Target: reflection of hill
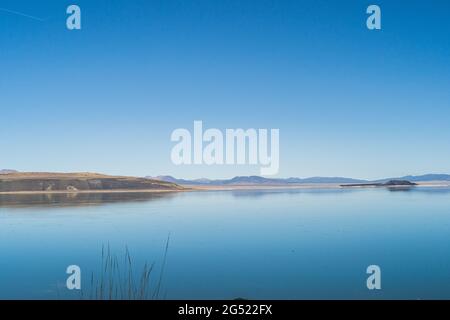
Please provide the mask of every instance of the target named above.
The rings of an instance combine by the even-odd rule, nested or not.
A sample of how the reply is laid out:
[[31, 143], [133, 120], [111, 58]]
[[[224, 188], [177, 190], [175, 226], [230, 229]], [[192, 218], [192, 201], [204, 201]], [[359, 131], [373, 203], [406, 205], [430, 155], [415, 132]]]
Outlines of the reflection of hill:
[[0, 207], [36, 206], [50, 207], [54, 205], [61, 206], [86, 206], [97, 205], [120, 202], [127, 202], [150, 201], [166, 199], [170, 199], [176, 195], [173, 193], [153, 193], [145, 192], [141, 193], [137, 192], [133, 192], [129, 193], [58, 193], [36, 194], [0, 194]]

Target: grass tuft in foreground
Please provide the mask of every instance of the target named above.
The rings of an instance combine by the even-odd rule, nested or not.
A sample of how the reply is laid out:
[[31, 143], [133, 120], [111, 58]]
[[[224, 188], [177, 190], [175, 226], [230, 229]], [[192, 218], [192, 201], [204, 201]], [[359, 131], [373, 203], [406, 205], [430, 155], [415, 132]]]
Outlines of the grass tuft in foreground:
[[91, 273], [91, 277], [88, 291], [81, 291], [81, 299], [100, 300], [140, 300], [161, 299], [162, 284], [168, 251], [169, 247], [170, 235], [169, 235], [166, 242], [162, 264], [158, 274], [156, 274], [155, 263], [150, 264], [145, 262], [142, 268], [137, 268], [135, 263], [127, 247], [126, 247], [124, 255], [120, 258], [116, 255], [112, 253], [109, 245], [102, 245], [101, 264], [101, 269], [98, 274]]

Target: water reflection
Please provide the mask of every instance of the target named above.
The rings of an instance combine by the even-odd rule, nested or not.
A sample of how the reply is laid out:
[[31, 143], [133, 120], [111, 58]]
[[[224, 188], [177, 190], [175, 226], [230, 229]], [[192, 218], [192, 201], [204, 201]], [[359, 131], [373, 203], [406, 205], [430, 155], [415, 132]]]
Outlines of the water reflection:
[[415, 186], [404, 186], [398, 187], [400, 186], [397, 186], [393, 187], [386, 187], [387, 190], [391, 192], [407, 192], [415, 190]]
[[359, 190], [353, 189], [347, 189], [333, 188], [325, 189], [311, 188], [309, 189], [305, 188], [299, 189], [264, 189], [256, 190], [258, 189], [246, 190], [235, 190], [231, 191], [232, 197], [249, 197], [256, 198], [260, 197], [277, 195], [277, 194], [281, 195], [312, 194], [324, 194], [347, 193], [356, 192]]
[[[181, 193], [175, 192], [161, 192], [157, 193], [147, 192], [118, 192], [116, 193], [58, 193], [36, 194], [0, 194], [0, 207], [30, 207], [38, 206], [43, 207], [66, 206], [88, 206], [105, 204], [109, 203], [166, 200], [172, 199]], [[301, 188], [297, 189], [253, 189], [249, 190], [241, 189], [227, 191], [223, 190], [203, 191], [197, 191], [193, 193], [200, 192], [205, 198], [212, 194], [225, 192], [236, 198], [259, 198], [276, 195], [283, 195], [312, 194], [318, 195], [337, 194], [347, 194], [367, 191], [373, 188], [363, 188]], [[384, 190], [388, 192], [424, 193], [429, 194], [445, 194], [450, 193], [450, 188], [446, 187], [415, 187], [397, 187], [375, 188], [378, 190]]]
[[[120, 257], [122, 250], [129, 248], [137, 276], [146, 261], [155, 262], [153, 284], [157, 283], [164, 263], [164, 249], [170, 232], [170, 249], [167, 256], [161, 294], [168, 299], [232, 299], [238, 297], [253, 299], [442, 299], [450, 297], [450, 214], [450, 188], [418, 187], [409, 190], [392, 192], [386, 188], [267, 190], [203, 191], [172, 193], [97, 193], [30, 195], [0, 195], [0, 205], [10, 208], [0, 207], [0, 299], [80, 298], [69, 295], [65, 286], [67, 265], [75, 264], [81, 266], [83, 280], [88, 291], [93, 271], [95, 280], [101, 278], [102, 244], [111, 245]], [[377, 293], [366, 289], [366, 267], [372, 264], [380, 265], [386, 286]], [[47, 206], [42, 210], [33, 210], [40, 206]]]
[[169, 199], [174, 197], [176, 193], [168, 192], [155, 193], [145, 192], [132, 192], [128, 193], [59, 193], [37, 194], [0, 194], [0, 207], [16, 207], [39, 206], [46, 207], [59, 206], [87, 206], [118, 202], [128, 202], [151, 201], [163, 199]]

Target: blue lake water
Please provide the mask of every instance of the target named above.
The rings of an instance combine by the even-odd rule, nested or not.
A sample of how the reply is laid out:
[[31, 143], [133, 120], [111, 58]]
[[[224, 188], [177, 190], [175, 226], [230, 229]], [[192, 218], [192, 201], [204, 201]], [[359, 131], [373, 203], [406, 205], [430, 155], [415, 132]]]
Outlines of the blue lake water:
[[[42, 299], [77, 298], [77, 293], [65, 288], [67, 265], [80, 265], [82, 272], [82, 286], [86, 287], [92, 274], [100, 269], [102, 247], [109, 246], [111, 251], [120, 256], [127, 247], [137, 269], [146, 262], [155, 263], [153, 285], [161, 278], [161, 297], [168, 299], [293, 299], [336, 298], [340, 299], [365, 298], [407, 299], [450, 298], [450, 188], [415, 188], [408, 191], [393, 191], [386, 189], [339, 190], [220, 191], [161, 194], [45, 195], [0, 196], [0, 299], [35, 298]], [[373, 264], [381, 266], [381, 290], [368, 290], [366, 286], [366, 267]], [[170, 233], [170, 238], [165, 263], [163, 267], [165, 248]]]

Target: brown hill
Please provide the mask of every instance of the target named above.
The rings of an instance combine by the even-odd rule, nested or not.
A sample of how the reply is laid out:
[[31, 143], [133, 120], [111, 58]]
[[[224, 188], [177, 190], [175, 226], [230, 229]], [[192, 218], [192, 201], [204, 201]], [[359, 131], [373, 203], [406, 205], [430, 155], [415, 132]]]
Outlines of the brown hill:
[[183, 189], [184, 188], [174, 183], [167, 182], [150, 179], [122, 176], [112, 176], [95, 173], [61, 173], [29, 172], [14, 173], [4, 174], [0, 176], [0, 192], [41, 192], [64, 191], [74, 192], [79, 191], [126, 190], [161, 190], [174, 191]]

